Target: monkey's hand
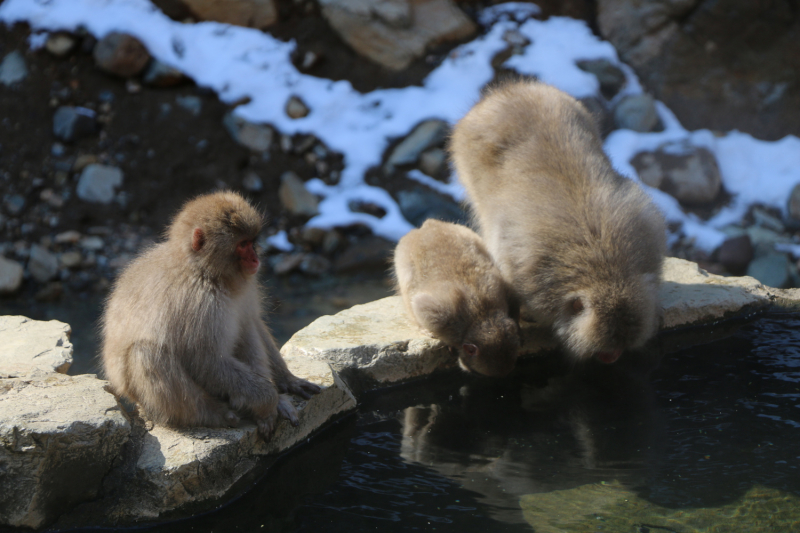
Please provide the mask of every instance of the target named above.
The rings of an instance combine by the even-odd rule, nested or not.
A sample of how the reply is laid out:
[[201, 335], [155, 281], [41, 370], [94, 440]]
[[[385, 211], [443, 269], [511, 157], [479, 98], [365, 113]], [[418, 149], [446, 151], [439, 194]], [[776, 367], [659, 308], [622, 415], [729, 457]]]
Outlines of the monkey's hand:
[[299, 426], [299, 421], [297, 411], [288, 395], [281, 395], [277, 408], [278, 415], [288, 420], [295, 427]]
[[297, 395], [305, 399], [310, 399], [314, 394], [318, 394], [322, 390], [321, 387], [306, 380], [294, 376], [290, 376], [285, 384], [286, 392]]

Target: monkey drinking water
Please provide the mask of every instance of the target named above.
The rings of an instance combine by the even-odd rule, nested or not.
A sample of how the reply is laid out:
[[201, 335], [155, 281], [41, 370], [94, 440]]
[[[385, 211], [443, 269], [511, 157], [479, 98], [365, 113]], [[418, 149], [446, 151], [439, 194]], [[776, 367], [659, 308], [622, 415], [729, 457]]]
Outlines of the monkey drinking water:
[[579, 360], [594, 356], [606, 363], [614, 362], [625, 350], [640, 347], [656, 333], [660, 314], [659, 291], [661, 266], [665, 249], [665, 224], [663, 218], [639, 184], [616, 173], [604, 152], [595, 122], [585, 108], [571, 96], [545, 84], [518, 80], [492, 89], [455, 127], [451, 142], [452, 158], [486, 245], [504, 276], [520, 298], [523, 314], [545, 325], [551, 325], [566, 350]]
[[506, 375], [513, 370], [520, 347], [518, 328], [518, 305], [478, 235], [466, 227], [436, 220], [427, 220], [420, 229], [413, 230], [400, 240], [395, 250], [394, 267], [398, 288], [410, 316], [425, 330], [448, 345], [458, 350], [460, 366], [465, 369], [492, 376]]
[[262, 225], [262, 217], [245, 199], [233, 192], [220, 192], [199, 197], [187, 203], [168, 228], [165, 241], [144, 252], [129, 265], [119, 277], [109, 298], [102, 320], [102, 359], [104, 371], [115, 392], [137, 402], [154, 422], [174, 426], [236, 426], [240, 415], [254, 418], [260, 433], [266, 437], [273, 431], [278, 414], [298, 424], [296, 410], [285, 393], [293, 393], [308, 398], [321, 390], [318, 386], [291, 374], [261, 316], [261, 294], [257, 276], [260, 262], [253, 245]]

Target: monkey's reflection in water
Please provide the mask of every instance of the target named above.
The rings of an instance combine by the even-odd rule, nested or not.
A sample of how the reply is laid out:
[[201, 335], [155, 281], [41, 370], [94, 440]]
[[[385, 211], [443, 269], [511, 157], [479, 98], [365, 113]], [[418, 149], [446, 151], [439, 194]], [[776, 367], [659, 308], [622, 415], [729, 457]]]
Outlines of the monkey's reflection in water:
[[618, 480], [631, 487], [642, 486], [657, 462], [665, 429], [663, 419], [656, 408], [653, 389], [648, 376], [656, 362], [631, 357], [612, 366], [593, 362], [571, 371], [543, 371], [539, 363], [526, 365], [513, 380], [472, 380], [455, 394], [436, 403], [406, 408], [402, 414], [403, 436], [400, 454], [405, 460], [423, 464], [457, 481], [495, 509], [494, 518], [514, 522], [522, 521], [517, 499], [520, 495], [572, 488], [591, 483]]

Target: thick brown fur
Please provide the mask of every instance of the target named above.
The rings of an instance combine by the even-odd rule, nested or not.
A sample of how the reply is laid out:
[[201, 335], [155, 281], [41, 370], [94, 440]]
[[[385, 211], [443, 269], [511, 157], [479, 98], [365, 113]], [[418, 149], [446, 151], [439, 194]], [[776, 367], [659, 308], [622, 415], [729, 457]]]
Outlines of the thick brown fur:
[[404, 301], [407, 311], [420, 327], [450, 346], [457, 348], [462, 368], [492, 376], [506, 375], [513, 370], [520, 346], [518, 327], [518, 305], [478, 235], [466, 227], [436, 220], [427, 220], [420, 229], [413, 230], [400, 240], [394, 253], [394, 270], [398, 290]]
[[660, 313], [659, 288], [661, 267], [665, 249], [665, 224], [661, 214], [638, 184], [616, 173], [604, 152], [595, 121], [578, 101], [551, 86], [531, 81], [514, 81], [494, 88], [455, 126], [451, 141], [452, 159], [463, 184], [482, 237], [504, 276], [520, 297], [523, 314], [543, 324], [550, 324], [568, 352], [580, 359], [596, 355], [609, 363], [623, 351], [641, 346], [656, 333]]
[[132, 262], [119, 277], [108, 300], [102, 322], [102, 360], [105, 374], [116, 393], [139, 403], [148, 417], [157, 423], [180, 427], [237, 425], [239, 415], [253, 417], [266, 437], [272, 432], [278, 413], [297, 425], [297, 414], [289, 398], [278, 393], [292, 392], [306, 397], [319, 391], [319, 387], [292, 375], [282, 358], [271, 334], [261, 317], [261, 293], [256, 272], [247, 272], [236, 252], [238, 243], [247, 242], [257, 269], [258, 263], [252, 243], [262, 227], [262, 216], [243, 198], [234, 192], [220, 192], [199, 197], [187, 203], [175, 218], [166, 233], [166, 241], [151, 247]]

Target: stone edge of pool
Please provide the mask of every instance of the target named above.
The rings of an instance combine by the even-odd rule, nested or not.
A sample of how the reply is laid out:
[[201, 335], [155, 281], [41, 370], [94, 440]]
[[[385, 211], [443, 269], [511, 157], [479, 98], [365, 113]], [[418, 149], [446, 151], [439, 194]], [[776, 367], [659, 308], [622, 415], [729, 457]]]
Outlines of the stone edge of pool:
[[[310, 400], [296, 402], [301, 420], [297, 428], [282, 420], [268, 443], [258, 439], [254, 424], [246, 423], [235, 429], [194, 428], [181, 431], [162, 427], [146, 428], [139, 417], [130, 418], [107, 390], [107, 383], [91, 375], [65, 376], [72, 359], [69, 325], [57, 321], [41, 322], [15, 316], [0, 316], [0, 470], [0, 525], [40, 528], [82, 505], [84, 510], [74, 516], [104, 516], [103, 524], [129, 525], [150, 520], [187, 507], [200, 508], [230, 494], [236, 483], [257, 471], [259, 459], [283, 452], [310, 436], [332, 420], [356, 408], [359, 393], [425, 376], [455, 366], [456, 359], [442, 343], [420, 334], [406, 317], [400, 297], [389, 297], [319, 318], [296, 334], [281, 349], [292, 372], [322, 386], [322, 392]], [[694, 263], [670, 257], [665, 261], [662, 287], [663, 331], [738, 317], [768, 305], [800, 305], [800, 289], [783, 290], [766, 287], [751, 277], [723, 277], [708, 273]], [[556, 347], [548, 332], [529, 324], [523, 326], [524, 351], [526, 358]]]

